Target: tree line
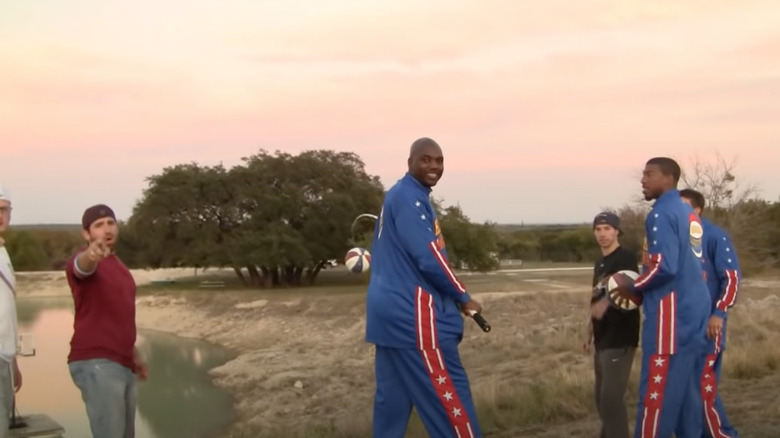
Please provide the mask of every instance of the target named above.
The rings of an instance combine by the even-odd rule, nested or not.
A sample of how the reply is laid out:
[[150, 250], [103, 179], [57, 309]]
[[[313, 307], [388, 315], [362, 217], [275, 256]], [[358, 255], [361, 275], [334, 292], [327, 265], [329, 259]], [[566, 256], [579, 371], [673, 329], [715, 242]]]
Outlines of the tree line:
[[[691, 188], [704, 194], [706, 205], [702, 216], [729, 232], [738, 254], [744, 275], [780, 269], [780, 200], [771, 201], [760, 198], [756, 186], [742, 184], [735, 175], [735, 164], [719, 156], [710, 162], [696, 161], [684, 171], [678, 188]], [[590, 222], [578, 226], [566, 225], [515, 227], [506, 227], [498, 245], [501, 258], [559, 262], [594, 262], [601, 254], [595, 243]], [[622, 234], [620, 238], [621, 245], [633, 251], [639, 261], [642, 252], [645, 232], [644, 222], [651, 205], [638, 197], [633, 201], [619, 207], [606, 207], [601, 210], [615, 212], [621, 219]]]
[[64, 269], [66, 261], [83, 242], [80, 232], [80, 226], [76, 225], [44, 226], [16, 226], [12, 225], [4, 236], [6, 249], [11, 257], [15, 270], [20, 271], [36, 271], [59, 270]]
[[[703, 216], [728, 231], [737, 250], [743, 273], [748, 275], [766, 271], [780, 269], [780, 201], [772, 202], [760, 199], [749, 199], [733, 205], [727, 209], [720, 208], [705, 210]], [[552, 262], [594, 262], [600, 255], [600, 251], [596, 244], [590, 223], [576, 226], [522, 227], [503, 232], [498, 244], [499, 253], [502, 259], [515, 259]], [[621, 219], [622, 234], [620, 238], [621, 245], [635, 253], [638, 261], [641, 256], [645, 232], [644, 221], [649, 207], [642, 205], [631, 204], [618, 208], [604, 208], [617, 214]]]
[[[385, 189], [377, 177], [367, 173], [363, 161], [355, 153], [314, 150], [295, 155], [260, 151], [231, 168], [190, 163], [175, 165], [147, 178], [148, 185], [127, 222], [122, 224], [117, 251], [130, 268], [196, 267], [232, 269], [247, 288], [310, 285], [333, 258], [339, 261], [351, 246], [369, 247], [374, 223], [363, 223], [353, 229], [351, 224], [359, 214], [379, 212]], [[535, 226], [515, 226], [473, 222], [459, 206], [447, 206], [433, 199], [450, 259], [455, 268], [482, 271], [498, 269], [500, 259], [519, 259], [525, 261], [590, 263], [600, 255], [589, 223]], [[731, 233], [745, 273], [780, 268], [780, 201], [771, 202], [758, 198], [752, 188], [740, 188], [730, 164], [723, 161], [710, 165], [696, 164], [684, 177], [680, 187], [692, 187], [702, 192], [709, 204], [703, 215]], [[17, 271], [62, 270], [68, 257], [83, 244], [79, 227], [12, 227], [5, 240]], [[648, 203], [638, 200], [617, 208], [603, 208], [618, 213], [624, 226], [620, 242], [640, 258]]]

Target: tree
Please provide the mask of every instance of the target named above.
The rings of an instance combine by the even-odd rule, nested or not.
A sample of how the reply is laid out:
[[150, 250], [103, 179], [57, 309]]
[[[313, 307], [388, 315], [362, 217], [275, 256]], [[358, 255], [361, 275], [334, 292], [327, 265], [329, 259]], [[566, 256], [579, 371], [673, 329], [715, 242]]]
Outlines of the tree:
[[643, 201], [640, 203], [636, 203], [632, 205], [626, 205], [622, 207], [616, 212], [620, 219], [622, 232], [619, 238], [620, 245], [633, 252], [639, 258], [642, 254], [645, 237], [645, 219], [650, 210], [650, 205]]
[[46, 260], [46, 267], [43, 269], [60, 270], [64, 270], [68, 259], [85, 243], [79, 225], [78, 229], [67, 230], [65, 229], [43, 230], [31, 230], [33, 237], [41, 243]]
[[227, 171], [221, 166], [201, 167], [194, 163], [178, 165], [164, 169], [163, 173], [148, 178], [149, 186], [144, 192], [142, 200], [135, 206], [127, 227], [134, 240], [124, 239], [126, 245], [137, 250], [136, 259], [153, 268], [183, 266], [203, 267], [227, 265], [228, 257], [226, 253], [225, 238], [238, 224], [231, 204], [231, 189]]
[[780, 250], [780, 202], [771, 203], [767, 201], [758, 199], [749, 199], [741, 201], [733, 206], [721, 216], [728, 219], [721, 222], [729, 233], [737, 251], [743, 275], [780, 267], [780, 258], [777, 254]]
[[[702, 216], [725, 229], [730, 234], [738, 253], [743, 274], [778, 267], [778, 247], [780, 247], [780, 202], [771, 203], [757, 198], [755, 186], [742, 183], [737, 174], [734, 160], [728, 161], [717, 154], [714, 159], [706, 162], [695, 158], [689, 167], [683, 169], [679, 188], [691, 188], [702, 193], [706, 204]], [[633, 250], [640, 250], [645, 235], [644, 222], [650, 204], [642, 201], [623, 206], [619, 211], [624, 235], [620, 241]]]
[[163, 173], [148, 178], [149, 184], [128, 223], [136, 240], [126, 244], [141, 253], [139, 259], [152, 266], [232, 267], [244, 284], [261, 287], [298, 285], [304, 282], [312, 284], [328, 259], [341, 258], [350, 246], [350, 224], [357, 215], [367, 212], [379, 213], [383, 191], [379, 178], [366, 174], [364, 164], [357, 154], [322, 150], [304, 152], [296, 156], [279, 152], [272, 154], [262, 151], [243, 159], [243, 163], [228, 170], [221, 166], [202, 167], [194, 163], [164, 169]]
[[23, 271], [61, 270], [65, 267], [66, 262], [83, 243], [79, 226], [51, 226], [43, 225], [34, 227], [28, 226], [13, 227], [6, 235], [6, 245], [16, 270]]
[[544, 261], [563, 262], [581, 262], [587, 259], [590, 260], [594, 258], [596, 248], [591, 230], [589, 226], [581, 226], [576, 228], [567, 230], [548, 230], [540, 233], [539, 244], [539, 259]]
[[773, 214], [773, 204], [756, 198], [757, 188], [751, 184], [745, 184], [737, 177], [736, 160], [727, 160], [717, 154], [712, 161], [694, 160], [688, 170], [684, 171], [681, 180], [684, 185], [702, 193], [706, 204], [702, 216], [725, 229], [731, 236], [738, 253], [743, 273], [749, 273], [763, 270], [777, 265], [777, 246], [771, 243], [780, 243], [777, 239], [777, 232], [780, 221]]
[[735, 212], [734, 207], [743, 202], [755, 198], [756, 190], [755, 186], [742, 184], [737, 178], [735, 173], [736, 163], [734, 159], [728, 161], [718, 154], [710, 161], [703, 161], [697, 158], [693, 160], [689, 168], [683, 170], [681, 177], [681, 188], [687, 187], [699, 191], [704, 196], [706, 203], [705, 215], [726, 227], [732, 218], [730, 214]]
[[459, 269], [466, 269], [483, 272], [497, 269], [499, 265], [498, 248], [498, 235], [492, 223], [478, 224], [472, 223], [459, 206], [451, 206], [441, 209], [441, 204], [437, 200], [434, 204], [444, 239], [449, 260], [452, 266]]
[[30, 271], [43, 270], [47, 269], [47, 264], [48, 260], [46, 252], [42, 244], [29, 231], [21, 231], [10, 235], [6, 245], [15, 269], [19, 271]]

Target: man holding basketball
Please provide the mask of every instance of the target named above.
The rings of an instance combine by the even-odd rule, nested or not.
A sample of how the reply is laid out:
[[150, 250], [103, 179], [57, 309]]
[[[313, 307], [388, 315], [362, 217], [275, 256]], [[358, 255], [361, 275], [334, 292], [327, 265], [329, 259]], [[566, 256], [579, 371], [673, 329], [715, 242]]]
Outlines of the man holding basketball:
[[645, 200], [656, 201], [646, 219], [646, 251], [643, 258], [643, 273], [634, 282], [619, 273], [612, 277], [620, 284], [616, 289], [617, 295], [637, 302], [641, 300], [645, 317], [642, 328], [642, 363], [635, 435], [642, 438], [669, 438], [674, 434], [679, 438], [701, 438], [703, 431], [699, 378], [706, 341], [707, 320], [710, 313], [710, 297], [702, 275], [702, 227], [698, 217], [689, 206], [683, 203], [676, 188], [681, 172], [679, 165], [671, 158], [659, 157], [648, 160], [641, 179]]
[[[711, 313], [707, 327], [707, 334], [710, 341], [706, 354], [701, 381], [705, 426], [708, 436], [714, 438], [738, 438], [739, 434], [729, 422], [721, 399], [717, 392], [717, 388], [721, 373], [723, 354], [725, 347], [727, 312], [736, 302], [741, 272], [735, 248], [726, 232], [706, 219], [701, 218], [704, 236], [703, 268], [711, 300]], [[680, 190], [681, 199], [693, 208], [700, 217], [705, 205], [704, 196], [697, 191], [690, 189]]]
[[636, 255], [619, 244], [620, 222], [618, 215], [608, 212], [602, 212], [593, 219], [594, 234], [603, 255], [595, 264], [592, 283], [594, 294], [591, 298], [592, 312], [585, 348], [588, 352], [595, 345], [594, 363], [595, 379], [594, 393], [596, 405], [602, 424], [600, 438], [629, 438], [628, 421], [624, 397], [639, 338], [640, 317], [638, 308], [625, 310], [610, 306], [606, 300], [601, 300], [607, 278], [611, 275], [623, 270], [638, 271]]
[[459, 312], [481, 311], [481, 305], [470, 298], [464, 286], [450, 268], [440, 227], [429, 198], [431, 191], [443, 174], [443, 154], [438, 144], [430, 138], [420, 138], [412, 144], [408, 161], [408, 172], [387, 193], [376, 224], [372, 248], [372, 267], [367, 296], [367, 314], [366, 341], [376, 345], [375, 367], [376, 381], [373, 421], [373, 438], [400, 438], [404, 436], [412, 408], [416, 409], [429, 435], [435, 438], [453, 437], [472, 438], [481, 436], [467, 376], [460, 360], [458, 346], [463, 334], [463, 318]]
[[108, 206], [100, 204], [86, 209], [82, 218], [82, 234], [89, 246], [79, 251], [67, 262], [66, 275], [73, 296], [75, 312], [74, 330], [68, 362], [69, 371], [76, 386], [80, 389], [94, 437], [134, 438], [135, 404], [135, 379], [147, 380], [148, 369], [134, 345], [136, 340], [135, 309], [136, 284], [129, 270], [114, 253], [119, 231], [114, 213]]

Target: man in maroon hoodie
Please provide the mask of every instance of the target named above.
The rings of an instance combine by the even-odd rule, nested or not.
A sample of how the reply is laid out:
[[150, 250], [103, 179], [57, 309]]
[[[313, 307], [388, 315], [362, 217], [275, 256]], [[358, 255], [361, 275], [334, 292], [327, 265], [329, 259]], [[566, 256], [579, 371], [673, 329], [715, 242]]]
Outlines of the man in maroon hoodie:
[[100, 204], [86, 209], [82, 217], [83, 237], [89, 243], [86, 248], [77, 252], [67, 263], [66, 273], [74, 301], [75, 313], [74, 330], [68, 362], [69, 369], [74, 382], [80, 390], [85, 403], [93, 437], [134, 438], [135, 402], [135, 377], [145, 381], [148, 376], [148, 369], [135, 348], [136, 335], [135, 308], [136, 285], [130, 271], [114, 253], [119, 231], [114, 213], [108, 206]]

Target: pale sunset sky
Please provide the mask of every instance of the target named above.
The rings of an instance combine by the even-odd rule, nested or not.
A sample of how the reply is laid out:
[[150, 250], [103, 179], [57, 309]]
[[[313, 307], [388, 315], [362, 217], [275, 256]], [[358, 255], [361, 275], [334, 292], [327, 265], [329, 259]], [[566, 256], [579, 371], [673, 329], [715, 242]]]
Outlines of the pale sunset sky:
[[99, 202], [110, 204], [124, 221], [146, 186], [145, 178], [181, 162], [234, 165], [261, 148], [296, 153], [310, 148], [356, 151], [387, 188], [405, 172], [409, 144], [423, 135], [439, 141], [445, 153], [445, 174], [433, 193], [449, 204], [458, 203], [473, 220], [509, 223], [587, 222], [604, 206], [618, 207], [640, 195], [639, 173], [648, 157], [670, 155], [686, 165], [695, 157], [704, 162], [717, 155], [736, 160], [736, 177], [759, 188], [764, 199], [778, 200], [780, 190], [780, 0], [582, 0], [428, 1], [92, 0], [0, 1], [0, 183], [13, 194], [15, 224], [78, 223], [84, 208]]

